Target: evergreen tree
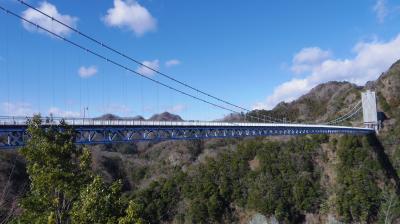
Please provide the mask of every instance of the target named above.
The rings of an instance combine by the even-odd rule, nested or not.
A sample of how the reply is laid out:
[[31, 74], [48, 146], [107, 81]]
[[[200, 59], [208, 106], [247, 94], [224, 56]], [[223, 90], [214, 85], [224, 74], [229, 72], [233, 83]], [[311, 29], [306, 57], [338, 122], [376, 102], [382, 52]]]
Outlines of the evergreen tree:
[[114, 182], [111, 186], [107, 186], [98, 175], [93, 180], [91, 184], [81, 190], [80, 200], [75, 203], [72, 210], [71, 214], [73, 223], [117, 223], [118, 217], [123, 216], [123, 204], [120, 199], [121, 195], [121, 189], [122, 185], [120, 181]]
[[72, 129], [63, 122], [58, 126], [54, 126], [43, 128], [40, 117], [36, 116], [32, 120], [28, 121], [28, 131], [30, 138], [25, 147], [21, 149], [21, 154], [25, 157], [27, 164], [27, 171], [30, 181], [30, 188], [25, 198], [23, 198], [21, 205], [23, 212], [19, 222], [26, 223], [69, 223], [69, 213], [72, 208], [73, 203], [78, 199], [80, 189], [86, 185], [90, 179], [90, 153], [87, 149], [77, 148], [74, 142], [74, 133]]
[[74, 130], [63, 122], [59, 126], [42, 127], [40, 116], [37, 116], [28, 122], [28, 131], [30, 138], [25, 147], [21, 150], [21, 154], [25, 157], [27, 164], [27, 170], [30, 180], [30, 187], [29, 191], [21, 201], [22, 213], [15, 221], [19, 223], [46, 223], [50, 224], [69, 223], [141, 223], [135, 203], [130, 202], [128, 206], [121, 201], [121, 182], [118, 181], [109, 186], [103, 182], [101, 178], [92, 174], [91, 166], [91, 155], [88, 149], [77, 147], [74, 142]]
[[380, 205], [380, 197], [381, 191], [376, 183], [378, 170], [380, 169], [379, 165], [372, 156], [371, 149], [367, 144], [368, 143], [358, 137], [352, 136], [344, 136], [340, 138], [337, 153], [339, 161], [337, 165], [337, 170], [336, 203], [337, 211], [346, 223], [355, 222], [367, 223], [374, 221], [375, 217]]

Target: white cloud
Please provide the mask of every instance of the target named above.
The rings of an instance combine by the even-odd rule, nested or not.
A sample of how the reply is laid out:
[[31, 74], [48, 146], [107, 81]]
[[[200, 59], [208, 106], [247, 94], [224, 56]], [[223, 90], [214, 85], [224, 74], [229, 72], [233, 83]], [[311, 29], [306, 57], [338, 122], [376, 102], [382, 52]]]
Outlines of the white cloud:
[[[302, 79], [295, 78], [276, 87], [271, 95], [267, 97], [266, 101], [257, 103], [254, 107], [256, 109], [264, 108], [269, 109], [273, 108], [278, 103], [283, 101], [288, 102], [293, 100], [304, 94], [317, 85], [329, 81], [348, 81], [360, 85], [364, 85], [367, 81], [374, 80], [391, 65], [400, 58], [400, 33], [397, 37], [385, 42], [380, 41], [362, 42], [357, 43], [353, 49], [354, 57], [343, 59], [333, 59], [329, 58], [313, 65], [308, 69], [309, 73]], [[303, 64], [299, 63], [300, 67]]]
[[331, 57], [331, 52], [329, 51], [325, 51], [317, 47], [312, 47], [308, 48], [304, 48], [294, 56], [292, 62], [293, 64], [291, 68], [292, 71], [297, 74], [310, 71], [314, 66]]
[[376, 14], [376, 16], [379, 22], [382, 23], [383, 23], [385, 19], [388, 14], [388, 10], [386, 4], [386, 0], [377, 0], [375, 5], [374, 5], [373, 9]]
[[[64, 26], [61, 25], [53, 21], [49, 18], [30, 8], [22, 12], [22, 17], [39, 25], [46, 29], [47, 29], [59, 35], [64, 36], [69, 35], [72, 31]], [[77, 25], [78, 18], [68, 15], [64, 15], [60, 14], [55, 6], [45, 1], [41, 2], [38, 8], [39, 10], [64, 23], [72, 27], [76, 28], [76, 23]], [[34, 26], [25, 21], [21, 22], [26, 30], [32, 31], [36, 31], [49, 34], [41, 29], [38, 29]]]
[[93, 66], [85, 67], [86, 66], [81, 66], [78, 71], [79, 76], [83, 78], [88, 78], [95, 75], [98, 72], [97, 67]]
[[65, 111], [60, 109], [56, 107], [51, 107], [48, 111], [49, 116], [51, 114], [55, 117], [61, 117], [65, 118], [78, 117], [80, 116], [80, 114], [79, 112], [69, 111]]
[[143, 75], [148, 76], [152, 76], [156, 73], [153, 70], [149, 69], [150, 68], [151, 68], [155, 70], [159, 70], [159, 60], [155, 60], [151, 61], [144, 61], [141, 63], [145, 65], [145, 66], [140, 66], [136, 69], [136, 73], [137, 72]]
[[[2, 115], [11, 116], [24, 116], [22, 117], [29, 116], [27, 117], [33, 116], [33, 115], [38, 113], [39, 112], [35, 111], [30, 103], [26, 103], [16, 102], [15, 103], [3, 102], [1, 105], [0, 110]], [[79, 112], [68, 111], [64, 111], [56, 107], [51, 107], [48, 111], [48, 115], [53, 114], [53, 116], [58, 117], [79, 117]]]
[[1, 110], [3, 115], [12, 116], [32, 116], [34, 113], [34, 111], [31, 104], [27, 103], [16, 102], [16, 103], [3, 102], [1, 105]]
[[131, 30], [138, 36], [140, 36], [147, 32], [156, 30], [157, 22], [145, 7], [141, 6], [136, 0], [129, 0], [125, 1], [121, 0], [114, 0], [114, 7], [107, 10], [107, 14], [104, 18], [104, 21], [107, 25], [112, 27], [127, 28]]
[[170, 67], [175, 66], [180, 64], [182, 63], [178, 60], [176, 59], [173, 59], [166, 61], [165, 64], [166, 67]]
[[187, 106], [182, 104], [178, 104], [176, 105], [175, 105], [171, 107], [166, 109], [167, 112], [172, 113], [174, 114], [179, 113], [187, 109]]

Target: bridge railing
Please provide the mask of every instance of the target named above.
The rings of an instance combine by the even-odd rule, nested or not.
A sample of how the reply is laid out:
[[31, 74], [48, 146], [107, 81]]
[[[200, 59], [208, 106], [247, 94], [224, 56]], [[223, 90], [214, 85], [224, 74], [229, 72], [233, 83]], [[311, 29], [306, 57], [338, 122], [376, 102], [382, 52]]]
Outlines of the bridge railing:
[[[42, 117], [41, 119], [43, 125], [59, 125], [63, 119], [67, 124], [75, 126], [89, 126], [87, 127], [95, 126], [99, 127], [104, 126], [116, 126], [121, 127], [125, 126], [129, 127], [136, 126], [151, 126], [174, 127], [188, 127], [192, 126], [207, 127], [232, 127], [236, 126], [245, 127], [307, 127], [311, 128], [316, 127], [321, 128], [330, 128], [351, 129], [355, 127], [340, 126], [319, 124], [306, 124], [266, 123], [258, 123], [236, 122], [207, 121], [151, 121], [143, 120], [121, 119], [109, 119], [87, 118], [72, 118], [50, 117]], [[29, 119], [32, 119], [32, 117], [20, 117], [0, 116], [0, 126], [22, 126], [26, 125]]]
[[[253, 126], [260, 123], [233, 122], [209, 121], [198, 121], [194, 120], [188, 121], [159, 121], [143, 120], [121, 119], [112, 119], [90, 118], [73, 118], [51, 117], [41, 117], [42, 125], [59, 125], [63, 121], [70, 125], [89, 126], [136, 126], [134, 125], [141, 126], [145, 125], [154, 126], [213, 126], [223, 126], [230, 125], [235, 126], [240, 124], [242, 126], [248, 125], [249, 126]], [[0, 116], [0, 125], [26, 125], [27, 123], [33, 117], [9, 116]]]

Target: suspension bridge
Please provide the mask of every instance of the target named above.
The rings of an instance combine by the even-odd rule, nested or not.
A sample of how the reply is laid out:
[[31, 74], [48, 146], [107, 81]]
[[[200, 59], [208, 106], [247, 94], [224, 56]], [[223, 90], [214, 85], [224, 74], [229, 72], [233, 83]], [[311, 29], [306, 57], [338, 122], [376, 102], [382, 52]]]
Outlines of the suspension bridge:
[[[100, 48], [145, 68], [178, 85], [173, 86], [157, 79], [143, 74], [116, 59], [110, 59], [107, 55], [76, 41], [63, 36], [0, 5], [0, 10], [8, 16], [14, 17], [33, 27], [61, 40], [65, 43], [126, 72], [128, 72], [200, 103], [217, 108], [221, 110], [236, 114], [245, 114], [243, 121], [228, 122], [206, 121], [147, 121], [121, 118], [117, 119], [81, 118], [60, 117], [42, 118], [42, 128], [58, 128], [62, 131], [59, 125], [62, 121], [73, 127], [76, 134], [75, 140], [77, 144], [102, 144], [126, 142], [174, 140], [184, 140], [218, 138], [234, 138], [285, 135], [332, 134], [343, 134], [364, 135], [376, 132], [378, 127], [376, 100], [375, 93], [370, 91], [362, 93], [361, 101], [357, 103], [344, 114], [330, 121], [318, 123], [300, 123], [288, 122], [283, 119], [266, 116], [251, 115], [252, 110], [243, 107], [194, 87], [141, 62], [116, 49], [94, 37], [68, 25], [22, 0], [17, 0], [24, 6], [33, 10], [44, 18], [68, 29]], [[13, 148], [23, 146], [29, 138], [27, 127], [28, 122], [32, 117], [7, 116], [0, 116], [0, 148]], [[341, 124], [355, 118], [362, 113], [363, 117], [363, 127], [342, 126]], [[249, 122], [257, 119], [259, 122]], [[189, 92], [193, 90], [196, 94]]]

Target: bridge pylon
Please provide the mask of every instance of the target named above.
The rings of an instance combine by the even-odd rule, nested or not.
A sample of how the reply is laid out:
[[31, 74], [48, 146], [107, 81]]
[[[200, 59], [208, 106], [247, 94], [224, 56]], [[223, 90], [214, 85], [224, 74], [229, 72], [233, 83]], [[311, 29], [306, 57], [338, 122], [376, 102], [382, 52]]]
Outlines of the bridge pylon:
[[376, 99], [376, 93], [373, 91], [367, 90], [366, 92], [362, 92], [362, 101], [363, 115], [363, 119], [365, 127], [370, 128], [374, 128], [377, 132], [379, 128], [379, 126], [378, 117]]

